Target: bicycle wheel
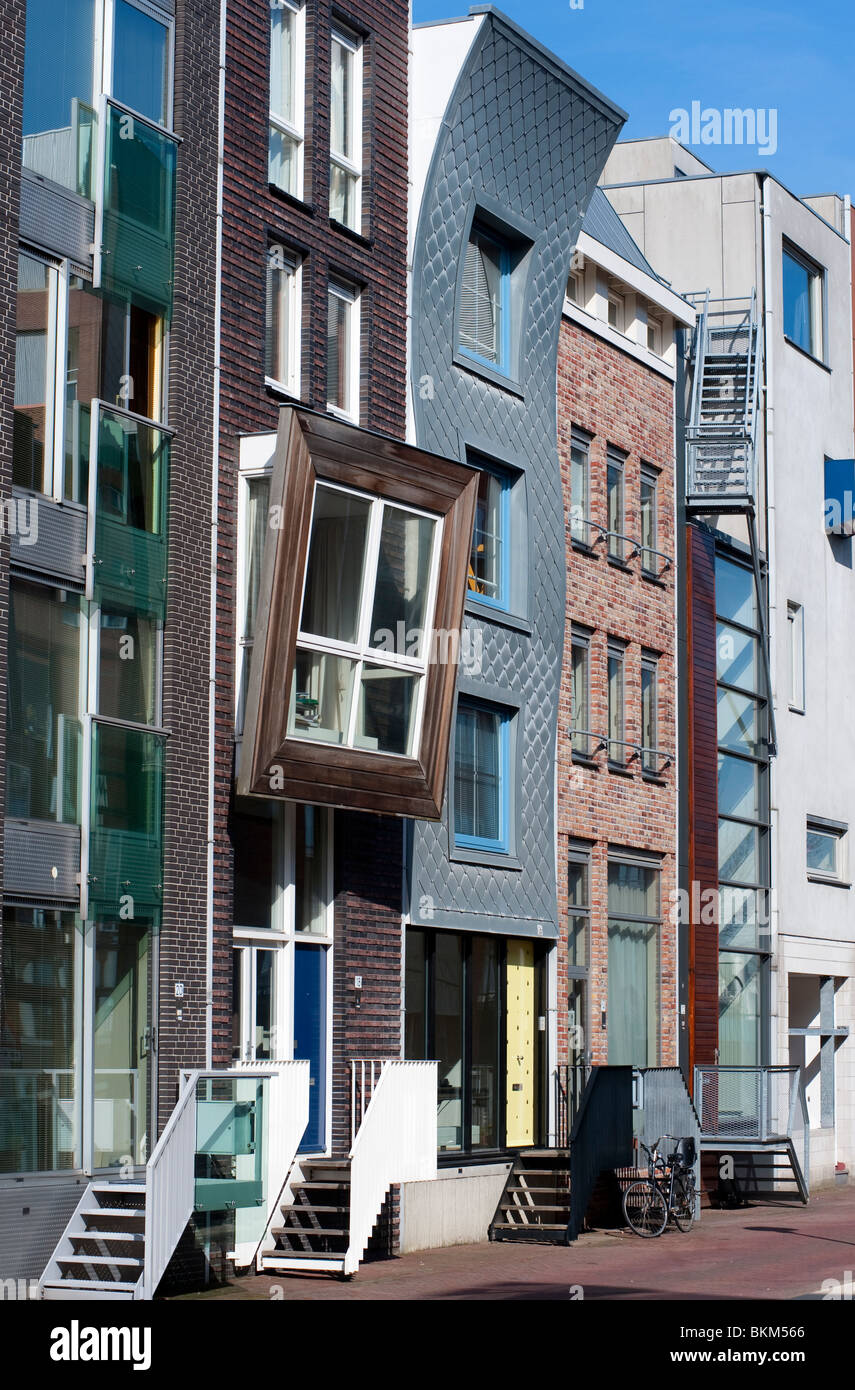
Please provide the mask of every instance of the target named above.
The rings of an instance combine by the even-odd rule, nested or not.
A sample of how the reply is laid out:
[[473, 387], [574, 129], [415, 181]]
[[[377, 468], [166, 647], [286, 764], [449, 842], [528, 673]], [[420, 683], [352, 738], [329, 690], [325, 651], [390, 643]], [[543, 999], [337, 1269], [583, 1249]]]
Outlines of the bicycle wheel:
[[630, 1185], [624, 1192], [622, 1201], [624, 1216], [628, 1225], [638, 1235], [647, 1238], [659, 1237], [666, 1228], [668, 1216], [666, 1202], [661, 1192], [653, 1183], [646, 1181], [639, 1181]]
[[696, 1198], [694, 1181], [693, 1176], [689, 1175], [675, 1180], [674, 1200], [672, 1208], [672, 1212], [676, 1226], [682, 1233], [688, 1233], [694, 1224]]

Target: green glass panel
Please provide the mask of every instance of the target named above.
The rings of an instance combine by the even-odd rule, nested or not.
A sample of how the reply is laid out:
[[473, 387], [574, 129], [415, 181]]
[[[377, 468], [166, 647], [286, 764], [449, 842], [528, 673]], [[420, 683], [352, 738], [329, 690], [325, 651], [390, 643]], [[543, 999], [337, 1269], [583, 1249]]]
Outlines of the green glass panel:
[[167, 548], [167, 515], [169, 468], [169, 436], [162, 431], [135, 418], [101, 407], [98, 426], [95, 551], [95, 582], [96, 596], [120, 601], [163, 619], [165, 611]]
[[[92, 814], [90, 838], [89, 898], [104, 914], [134, 911], [140, 905], [150, 907], [160, 904], [162, 877], [162, 812], [165, 739], [153, 733], [96, 722], [92, 730]], [[133, 908], [128, 908], [128, 899], [133, 899]]]
[[[203, 1078], [197, 1083], [196, 1102], [195, 1207], [197, 1211], [219, 1211], [248, 1208], [258, 1210], [259, 1234], [263, 1228], [265, 1212], [264, 1153], [264, 1098], [267, 1081], [259, 1078]], [[241, 1234], [243, 1238], [250, 1234], [243, 1221]]]
[[174, 236], [177, 141], [173, 138], [109, 101], [106, 110], [101, 279], [101, 289], [130, 299], [139, 306], [168, 319], [171, 311], [173, 290]]

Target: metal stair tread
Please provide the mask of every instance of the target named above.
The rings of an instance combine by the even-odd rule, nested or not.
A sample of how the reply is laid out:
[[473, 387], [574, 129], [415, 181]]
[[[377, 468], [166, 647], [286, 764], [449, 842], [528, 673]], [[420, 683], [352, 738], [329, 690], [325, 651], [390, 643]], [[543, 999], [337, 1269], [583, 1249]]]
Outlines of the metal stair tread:
[[349, 1236], [349, 1229], [314, 1227], [299, 1227], [292, 1226], [271, 1228], [271, 1235], [275, 1237], [286, 1237], [291, 1238], [296, 1236], [319, 1237], [344, 1237]]
[[145, 1244], [145, 1233], [125, 1231], [105, 1231], [94, 1229], [87, 1229], [83, 1231], [71, 1232], [69, 1238], [73, 1240], [80, 1240], [85, 1241], [90, 1240], [115, 1241], [119, 1243], [127, 1243], [131, 1242]]
[[276, 1265], [278, 1258], [297, 1261], [313, 1261], [326, 1260], [332, 1263], [344, 1264], [345, 1252], [341, 1252], [341, 1259], [338, 1259], [338, 1252], [292, 1251], [279, 1250], [270, 1252], [265, 1252], [262, 1258], [262, 1265], [272, 1264]]
[[103, 1219], [126, 1218], [143, 1219], [145, 1215], [144, 1208], [127, 1207], [113, 1208], [99, 1207], [83, 1209], [80, 1214], [82, 1218], [99, 1218]]
[[56, 1256], [57, 1263], [61, 1265], [81, 1265], [85, 1266], [100, 1265], [113, 1265], [118, 1266], [122, 1265], [142, 1269], [145, 1261], [137, 1257], [92, 1254], [88, 1255], [67, 1255], [61, 1254]]
[[115, 1182], [92, 1183], [92, 1192], [97, 1193], [104, 1192], [113, 1195], [121, 1193], [128, 1193], [142, 1195], [146, 1194], [147, 1188], [145, 1183], [115, 1181]]
[[54, 1290], [66, 1292], [72, 1291], [87, 1292], [126, 1292], [132, 1295], [135, 1291], [139, 1282], [92, 1280], [81, 1280], [77, 1279], [61, 1280], [53, 1279], [42, 1284], [43, 1290]]

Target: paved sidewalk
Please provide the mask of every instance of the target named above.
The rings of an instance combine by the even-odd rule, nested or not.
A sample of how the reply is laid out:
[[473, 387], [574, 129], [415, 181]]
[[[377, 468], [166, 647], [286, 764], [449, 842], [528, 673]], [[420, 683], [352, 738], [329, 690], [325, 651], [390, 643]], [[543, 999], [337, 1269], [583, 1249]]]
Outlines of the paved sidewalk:
[[485, 1243], [408, 1254], [396, 1259], [365, 1265], [351, 1282], [325, 1276], [246, 1276], [225, 1288], [182, 1298], [223, 1299], [339, 1300], [568, 1301], [572, 1286], [581, 1286], [583, 1299], [680, 1300], [796, 1299], [818, 1297], [824, 1280], [837, 1279], [855, 1298], [855, 1187], [817, 1193], [808, 1205], [758, 1205], [735, 1211], [707, 1211], [688, 1236], [670, 1229], [658, 1240], [643, 1240], [626, 1231], [592, 1233], [569, 1247]]

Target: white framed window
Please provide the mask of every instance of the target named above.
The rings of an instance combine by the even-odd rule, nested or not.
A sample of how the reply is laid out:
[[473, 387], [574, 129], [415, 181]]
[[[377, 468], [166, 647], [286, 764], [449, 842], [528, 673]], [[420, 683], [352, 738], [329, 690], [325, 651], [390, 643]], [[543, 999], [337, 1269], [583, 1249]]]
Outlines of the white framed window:
[[803, 713], [806, 706], [804, 628], [804, 610], [802, 605], [793, 601], [787, 601], [787, 612], [789, 647], [789, 706], [792, 711]]
[[362, 143], [363, 139], [362, 112], [362, 43], [358, 36], [336, 27], [331, 36], [330, 161], [330, 218], [358, 232], [361, 228]]
[[571, 271], [568, 277], [566, 292], [566, 298], [574, 305], [581, 307], [583, 303], [583, 272], [579, 271]]
[[658, 356], [663, 356], [664, 338], [664, 327], [662, 318], [648, 305], [646, 343], [649, 352]]
[[327, 354], [327, 407], [332, 411], [358, 424], [359, 417], [360, 353], [360, 306], [358, 289], [339, 281], [331, 280], [328, 287]]
[[237, 641], [235, 695], [235, 734], [239, 739], [243, 732], [244, 712], [255, 633], [259, 588], [264, 547], [268, 526], [271, 470], [248, 468], [240, 472], [238, 543]]
[[268, 177], [270, 184], [298, 199], [303, 199], [304, 170], [305, 54], [305, 6], [290, 0], [270, 0], [270, 72]]
[[626, 332], [627, 309], [625, 296], [613, 288], [609, 288], [607, 315], [609, 325], [621, 334]]
[[407, 757], [418, 755], [428, 672], [443, 523], [440, 517], [369, 494], [320, 481], [315, 486], [311, 532], [305, 572], [294, 672], [289, 695], [288, 737]]
[[819, 818], [808, 818], [806, 830], [806, 860], [808, 877], [812, 879], [844, 882], [848, 875], [847, 826]]
[[279, 243], [271, 243], [268, 248], [266, 273], [265, 336], [265, 377], [267, 384], [294, 396], [300, 393], [301, 320], [301, 264], [298, 255]]

